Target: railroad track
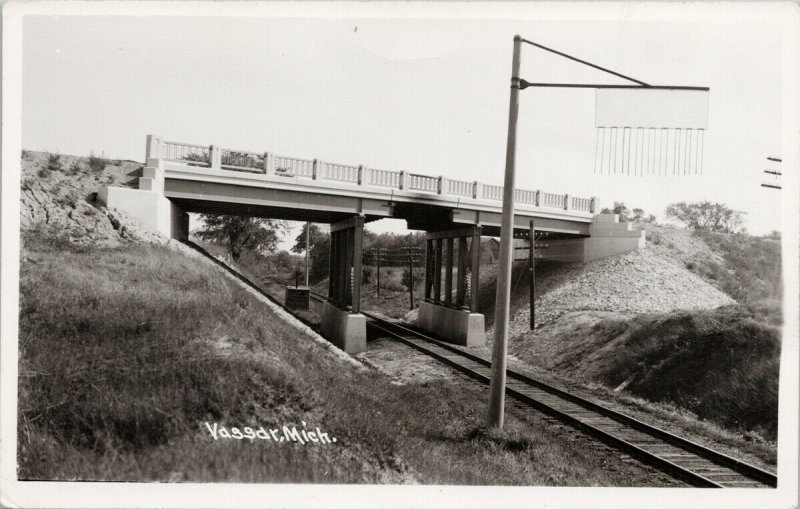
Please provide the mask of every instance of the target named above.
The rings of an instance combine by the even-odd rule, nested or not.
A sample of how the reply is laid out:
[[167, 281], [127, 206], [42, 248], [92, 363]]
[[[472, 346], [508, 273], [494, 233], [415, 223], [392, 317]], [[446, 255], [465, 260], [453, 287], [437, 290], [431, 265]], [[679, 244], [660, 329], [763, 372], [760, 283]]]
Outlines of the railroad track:
[[[590, 434], [610, 446], [623, 451], [643, 462], [695, 486], [721, 488], [773, 488], [777, 486], [777, 476], [772, 473], [663, 430], [513, 370], [508, 369], [506, 394], [520, 402]], [[368, 319], [367, 325], [372, 329], [422, 352], [487, 385], [490, 381], [491, 365], [490, 360], [448, 344], [412, 328], [384, 320], [370, 313], [361, 311]], [[262, 289], [217, 259], [212, 259], [273, 301], [278, 301]], [[319, 303], [327, 299], [322, 295], [311, 291], [311, 297]], [[265, 279], [286, 285], [286, 280], [268, 275]]]

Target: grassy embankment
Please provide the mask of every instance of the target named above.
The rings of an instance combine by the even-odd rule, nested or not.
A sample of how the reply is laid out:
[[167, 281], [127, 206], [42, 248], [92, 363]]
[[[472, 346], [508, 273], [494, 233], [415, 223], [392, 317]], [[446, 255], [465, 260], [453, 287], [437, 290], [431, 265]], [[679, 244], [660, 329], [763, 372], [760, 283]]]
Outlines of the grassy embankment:
[[[440, 381], [396, 386], [375, 370], [356, 370], [276, 316], [257, 299], [207, 264], [165, 248], [132, 245], [114, 249], [76, 248], [64, 242], [25, 235], [21, 277], [19, 423], [19, 477], [25, 479], [61, 479], [356, 483], [363, 482], [412, 482], [457, 484], [636, 485], [658, 483], [640, 466], [619, 461], [617, 453], [599, 454], [584, 442], [555, 431], [543, 421], [510, 412], [504, 433], [483, 432], [485, 392], [472, 384]], [[278, 427], [287, 424], [319, 426], [339, 442], [323, 446], [257, 441], [214, 441], [202, 425], [206, 421], [228, 425]]]

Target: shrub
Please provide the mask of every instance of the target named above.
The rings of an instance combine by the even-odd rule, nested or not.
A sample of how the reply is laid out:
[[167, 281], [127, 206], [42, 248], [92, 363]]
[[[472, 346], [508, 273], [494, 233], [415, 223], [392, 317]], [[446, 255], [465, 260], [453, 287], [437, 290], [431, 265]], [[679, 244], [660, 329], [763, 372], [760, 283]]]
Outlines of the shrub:
[[88, 161], [89, 168], [93, 171], [98, 173], [104, 170], [106, 165], [109, 164], [109, 160], [102, 155], [101, 156], [97, 156], [91, 151]]
[[413, 275], [413, 283], [411, 277], [411, 272], [408, 268], [404, 268], [403, 270], [401, 282], [407, 289], [411, 287], [412, 284], [416, 286], [420, 284], [424, 277], [423, 272], [421, 269], [414, 270]]
[[40, 178], [48, 178], [52, 172], [58, 172], [63, 171], [63, 166], [61, 162], [59, 154], [49, 154], [48, 157], [46, 166], [39, 169], [38, 173], [37, 173]]
[[76, 159], [72, 164], [69, 169], [69, 173], [73, 176], [75, 176], [81, 173], [83, 169], [80, 163]]
[[647, 231], [646, 234], [646, 240], [651, 242], [652, 244], [657, 245], [661, 244], [663, 238], [661, 234], [659, 232], [655, 231]]

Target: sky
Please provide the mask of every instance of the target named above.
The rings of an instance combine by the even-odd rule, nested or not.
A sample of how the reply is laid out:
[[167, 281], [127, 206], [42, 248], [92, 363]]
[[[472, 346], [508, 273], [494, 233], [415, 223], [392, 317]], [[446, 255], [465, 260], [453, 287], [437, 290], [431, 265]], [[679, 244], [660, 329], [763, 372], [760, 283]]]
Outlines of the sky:
[[[143, 161], [146, 134], [157, 134], [169, 140], [393, 169], [503, 185], [512, 43], [515, 34], [654, 85], [710, 86], [708, 128], [704, 140], [703, 175], [674, 177], [595, 175], [595, 94], [594, 90], [528, 88], [520, 93], [516, 187], [582, 196], [597, 196], [602, 207], [620, 201], [663, 218], [664, 208], [672, 202], [710, 200], [746, 212], [746, 229], [758, 235], [780, 229], [780, 191], [761, 187], [765, 169], [782, 169], [766, 160], [767, 156], [781, 157], [781, 21], [773, 16], [715, 17], [697, 21], [686, 4], [677, 21], [635, 21], [573, 18], [535, 19], [537, 11], [479, 19], [272, 17], [26, 16], [23, 27], [22, 147], [80, 155], [104, 153], [108, 157]], [[521, 77], [529, 81], [623, 84], [622, 80], [529, 46], [523, 46]], [[382, 221], [369, 226], [378, 231], [403, 230], [402, 221]]]

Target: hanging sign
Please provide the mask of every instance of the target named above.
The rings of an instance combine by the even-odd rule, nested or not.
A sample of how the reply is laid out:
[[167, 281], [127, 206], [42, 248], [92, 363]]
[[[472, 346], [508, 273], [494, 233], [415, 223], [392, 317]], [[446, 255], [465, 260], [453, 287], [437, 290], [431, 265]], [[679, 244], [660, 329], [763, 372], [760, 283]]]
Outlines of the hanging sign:
[[597, 139], [596, 143], [595, 172], [631, 175], [675, 175], [702, 174], [703, 150], [705, 131], [708, 126], [709, 90], [659, 89], [643, 88], [601, 88], [596, 90], [596, 106], [595, 123]]

